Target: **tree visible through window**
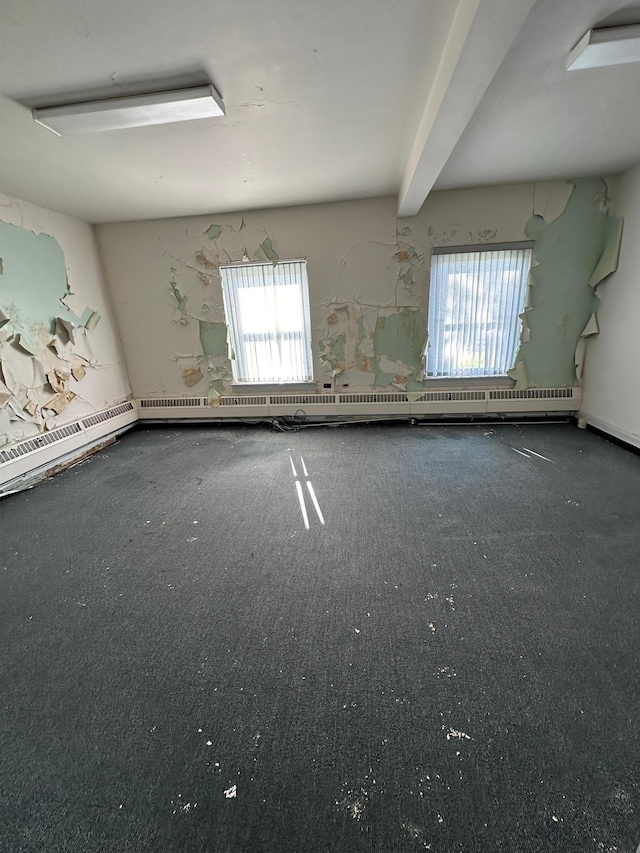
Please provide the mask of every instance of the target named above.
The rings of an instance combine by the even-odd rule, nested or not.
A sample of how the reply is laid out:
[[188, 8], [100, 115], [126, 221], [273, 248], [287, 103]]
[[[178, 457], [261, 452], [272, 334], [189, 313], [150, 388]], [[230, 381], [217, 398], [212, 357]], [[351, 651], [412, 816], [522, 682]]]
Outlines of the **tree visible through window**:
[[236, 358], [232, 361], [234, 380], [240, 383], [281, 383], [306, 381], [312, 378], [308, 289], [306, 262], [302, 261], [280, 261], [275, 267], [270, 263], [242, 264], [221, 266], [224, 301], [231, 343]]
[[532, 248], [520, 246], [490, 251], [485, 247], [473, 247], [461, 252], [435, 252], [432, 258], [428, 324], [427, 377], [485, 377], [503, 375], [513, 366], [521, 332], [520, 314], [523, 310], [527, 279], [531, 263]]

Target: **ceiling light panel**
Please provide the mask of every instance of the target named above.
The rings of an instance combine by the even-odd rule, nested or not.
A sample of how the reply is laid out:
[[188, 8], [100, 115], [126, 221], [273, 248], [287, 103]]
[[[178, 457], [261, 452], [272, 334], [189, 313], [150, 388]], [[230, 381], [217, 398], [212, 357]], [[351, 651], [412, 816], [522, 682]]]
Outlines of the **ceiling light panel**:
[[640, 62], [640, 25], [633, 25], [589, 30], [572, 51], [569, 55], [567, 62], [567, 70], [580, 70]]
[[223, 101], [211, 85], [195, 88], [117, 98], [37, 109], [32, 110], [34, 121], [60, 136], [116, 130], [223, 116], [225, 112]]

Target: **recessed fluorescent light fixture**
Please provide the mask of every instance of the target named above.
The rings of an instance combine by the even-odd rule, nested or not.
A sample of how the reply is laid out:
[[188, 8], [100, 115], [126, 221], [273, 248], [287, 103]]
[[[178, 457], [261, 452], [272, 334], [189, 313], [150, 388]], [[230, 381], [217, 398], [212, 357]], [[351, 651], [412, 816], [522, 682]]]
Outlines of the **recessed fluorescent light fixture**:
[[32, 111], [34, 121], [60, 136], [124, 129], [223, 116], [225, 112], [222, 100], [213, 87], [209, 85], [194, 88], [130, 96], [36, 109]]
[[567, 57], [567, 70], [579, 70], [640, 62], [640, 25], [614, 27], [589, 30]]

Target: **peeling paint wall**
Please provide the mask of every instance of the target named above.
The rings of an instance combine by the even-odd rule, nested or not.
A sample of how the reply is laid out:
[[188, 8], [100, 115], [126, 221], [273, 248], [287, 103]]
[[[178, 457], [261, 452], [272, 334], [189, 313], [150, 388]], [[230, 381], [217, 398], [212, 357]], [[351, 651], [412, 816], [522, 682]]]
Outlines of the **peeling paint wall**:
[[105, 286], [103, 281], [92, 228], [85, 223], [5, 196], [0, 196], [0, 446], [4, 446], [62, 425], [126, 399], [130, 388]]
[[584, 348], [580, 337], [598, 333], [596, 313], [600, 302], [594, 288], [616, 267], [622, 221], [610, 216], [607, 185], [604, 180], [597, 178], [577, 181], [563, 211], [547, 220], [536, 212], [526, 225], [526, 236], [535, 242], [534, 255], [523, 319], [523, 341], [510, 376], [516, 380], [516, 387], [537, 387], [572, 386], [581, 378]]
[[[396, 200], [391, 198], [179, 219], [100, 225], [96, 230], [115, 307], [135, 396], [208, 396], [213, 405], [222, 393], [252, 391], [250, 387], [234, 388], [219, 270], [220, 263], [262, 259], [276, 265], [280, 259], [307, 258], [309, 280], [315, 387], [403, 390], [416, 394], [423, 386], [431, 248], [525, 240], [533, 219], [546, 243], [559, 244], [549, 267], [580, 249], [580, 241], [572, 238], [594, 218], [584, 211], [594, 201], [567, 181], [432, 193], [418, 216], [399, 220], [396, 216]], [[527, 316], [532, 334], [526, 355], [532, 364], [530, 383], [571, 384], [576, 378], [568, 376], [563, 349], [557, 363], [537, 372], [536, 359], [548, 345], [549, 326], [564, 322], [565, 343], [573, 360], [578, 336], [584, 328], [583, 311], [573, 310], [566, 277], [552, 276], [545, 309]], [[598, 222], [608, 216], [598, 207]], [[571, 238], [563, 249], [566, 229]], [[571, 199], [569, 215], [564, 212]]]
[[636, 167], [619, 177], [611, 212], [624, 219], [618, 269], [597, 287], [601, 303], [597, 316], [599, 335], [589, 338], [586, 344], [582, 409], [587, 418], [597, 426], [640, 447], [640, 372], [638, 368], [640, 352], [640, 167]]

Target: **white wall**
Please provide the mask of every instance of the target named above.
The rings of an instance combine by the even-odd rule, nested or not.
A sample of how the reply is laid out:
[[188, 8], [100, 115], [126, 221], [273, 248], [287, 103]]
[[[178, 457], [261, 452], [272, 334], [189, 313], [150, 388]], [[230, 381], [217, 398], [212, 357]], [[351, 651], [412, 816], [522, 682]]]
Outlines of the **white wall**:
[[598, 287], [601, 304], [597, 314], [600, 334], [588, 340], [584, 371], [583, 412], [592, 424], [640, 447], [640, 372], [638, 368], [640, 360], [640, 166], [622, 175], [616, 189], [612, 212], [624, 218], [624, 225], [618, 269]]
[[[105, 284], [92, 226], [76, 219], [0, 194], [0, 222], [17, 228], [8, 230], [3, 225], [0, 258], [5, 255], [4, 271], [0, 278], [0, 309], [11, 322], [0, 330], [0, 363], [3, 398], [0, 402], [0, 445], [5, 445], [56, 427], [123, 401], [132, 394], [110, 298]], [[99, 313], [100, 319], [94, 329], [75, 329], [75, 342], [62, 343], [62, 338], [54, 333], [52, 316], [65, 316], [67, 308], [78, 316], [90, 309]], [[56, 270], [47, 268], [46, 263], [35, 267], [28, 253], [16, 251], [14, 238], [32, 241], [35, 235], [49, 235], [41, 239], [53, 249]], [[67, 407], [57, 415], [46, 406], [60, 388], [75, 395]], [[29, 334], [36, 350], [32, 356], [16, 345], [16, 329]], [[17, 292], [21, 288], [31, 291], [29, 317], [20, 308], [25, 302], [24, 293]], [[62, 304], [59, 299], [60, 279], [64, 283], [65, 269], [69, 292]], [[48, 381], [53, 370], [58, 370], [59, 376], [54, 378], [57, 390]], [[39, 300], [42, 296], [43, 307], [39, 316]], [[21, 408], [26, 401], [31, 411]], [[12, 396], [7, 402], [7, 387]], [[78, 378], [70, 375], [73, 367]]]

